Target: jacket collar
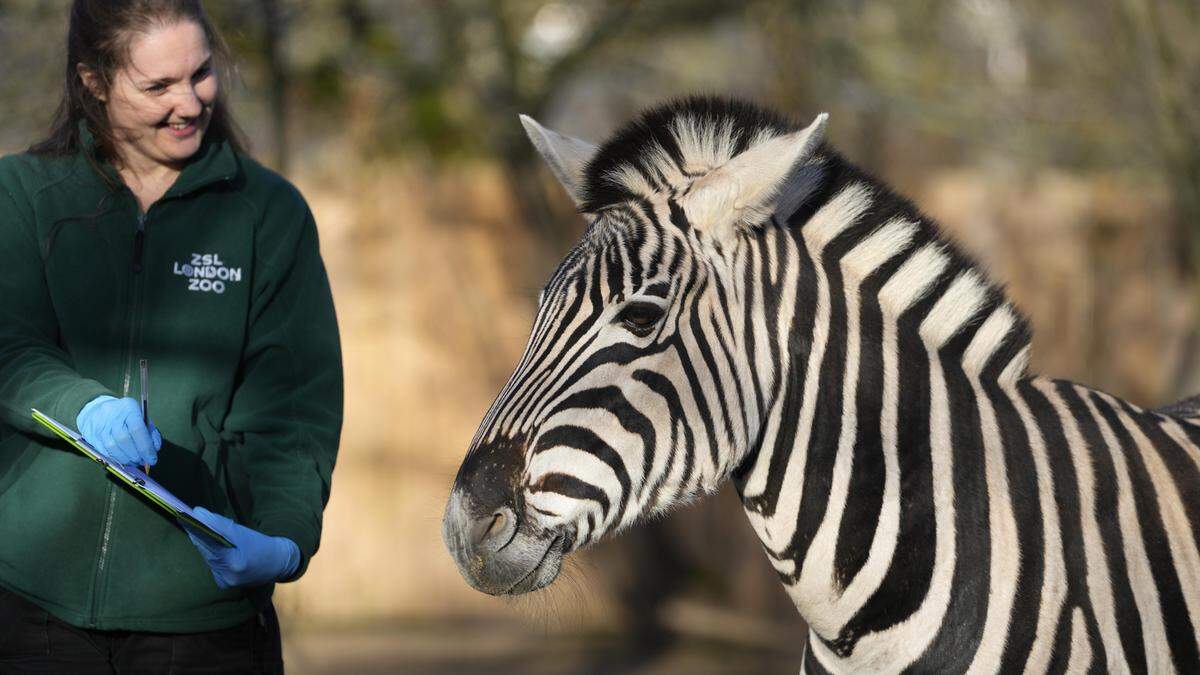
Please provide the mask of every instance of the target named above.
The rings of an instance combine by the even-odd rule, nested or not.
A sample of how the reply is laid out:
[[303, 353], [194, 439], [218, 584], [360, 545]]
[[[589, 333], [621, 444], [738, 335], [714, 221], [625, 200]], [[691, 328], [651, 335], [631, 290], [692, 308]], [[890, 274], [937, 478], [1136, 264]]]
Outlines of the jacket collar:
[[[216, 139], [210, 134], [206, 133], [197, 152], [188, 160], [180, 174], [161, 199], [166, 199], [188, 195], [215, 184], [231, 181], [237, 177], [240, 167], [236, 154], [225, 139]], [[96, 154], [96, 140], [84, 120], [79, 122], [79, 138], [83, 154], [95, 158]], [[97, 161], [101, 171], [116, 185], [124, 184], [115, 168], [109, 162]], [[86, 163], [88, 157], [81, 157]]]

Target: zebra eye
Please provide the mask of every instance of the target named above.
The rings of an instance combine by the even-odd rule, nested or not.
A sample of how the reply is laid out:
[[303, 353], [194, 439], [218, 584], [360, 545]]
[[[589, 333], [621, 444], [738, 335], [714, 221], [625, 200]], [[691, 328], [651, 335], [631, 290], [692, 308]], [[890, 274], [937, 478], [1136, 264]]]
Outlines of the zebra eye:
[[633, 302], [624, 308], [618, 316], [618, 321], [628, 330], [638, 336], [644, 337], [650, 333], [664, 314], [663, 310], [655, 304], [644, 302]]

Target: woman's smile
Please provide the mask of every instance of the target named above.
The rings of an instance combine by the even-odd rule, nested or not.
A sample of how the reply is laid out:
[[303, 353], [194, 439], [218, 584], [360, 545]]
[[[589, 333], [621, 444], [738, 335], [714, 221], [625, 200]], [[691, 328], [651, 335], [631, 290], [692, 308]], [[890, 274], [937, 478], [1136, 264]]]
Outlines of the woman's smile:
[[162, 127], [171, 137], [181, 140], [190, 138], [200, 130], [197, 118], [183, 122], [175, 122], [165, 123]]

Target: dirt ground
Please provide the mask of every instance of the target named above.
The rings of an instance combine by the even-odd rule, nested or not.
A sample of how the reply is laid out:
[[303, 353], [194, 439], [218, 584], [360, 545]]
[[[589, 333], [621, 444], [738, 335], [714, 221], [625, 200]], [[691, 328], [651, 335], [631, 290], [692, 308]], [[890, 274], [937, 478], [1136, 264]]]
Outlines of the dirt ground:
[[463, 675], [475, 673], [503, 674], [601, 674], [632, 673], [640, 675], [686, 674], [690, 675], [798, 673], [803, 640], [769, 647], [730, 642], [712, 637], [678, 636], [649, 653], [638, 653], [623, 646], [628, 642], [611, 635], [539, 635], [526, 627], [500, 622], [481, 622], [473, 624], [433, 625], [394, 625], [324, 630], [305, 628], [284, 632], [284, 659], [290, 675], [338, 675], [392, 673]]

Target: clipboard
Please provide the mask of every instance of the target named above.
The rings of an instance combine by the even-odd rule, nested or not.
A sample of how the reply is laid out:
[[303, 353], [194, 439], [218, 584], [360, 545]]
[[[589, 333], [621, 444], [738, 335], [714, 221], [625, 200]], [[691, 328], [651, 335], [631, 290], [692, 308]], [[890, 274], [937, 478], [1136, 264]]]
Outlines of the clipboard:
[[119, 465], [110, 461], [98, 452], [76, 432], [36, 409], [31, 408], [33, 419], [56, 434], [84, 455], [101, 465], [136, 492], [144, 496], [167, 513], [205, 535], [222, 546], [233, 548], [234, 544], [225, 537], [198, 519], [190, 507], [175, 496], [168, 490], [136, 467]]

